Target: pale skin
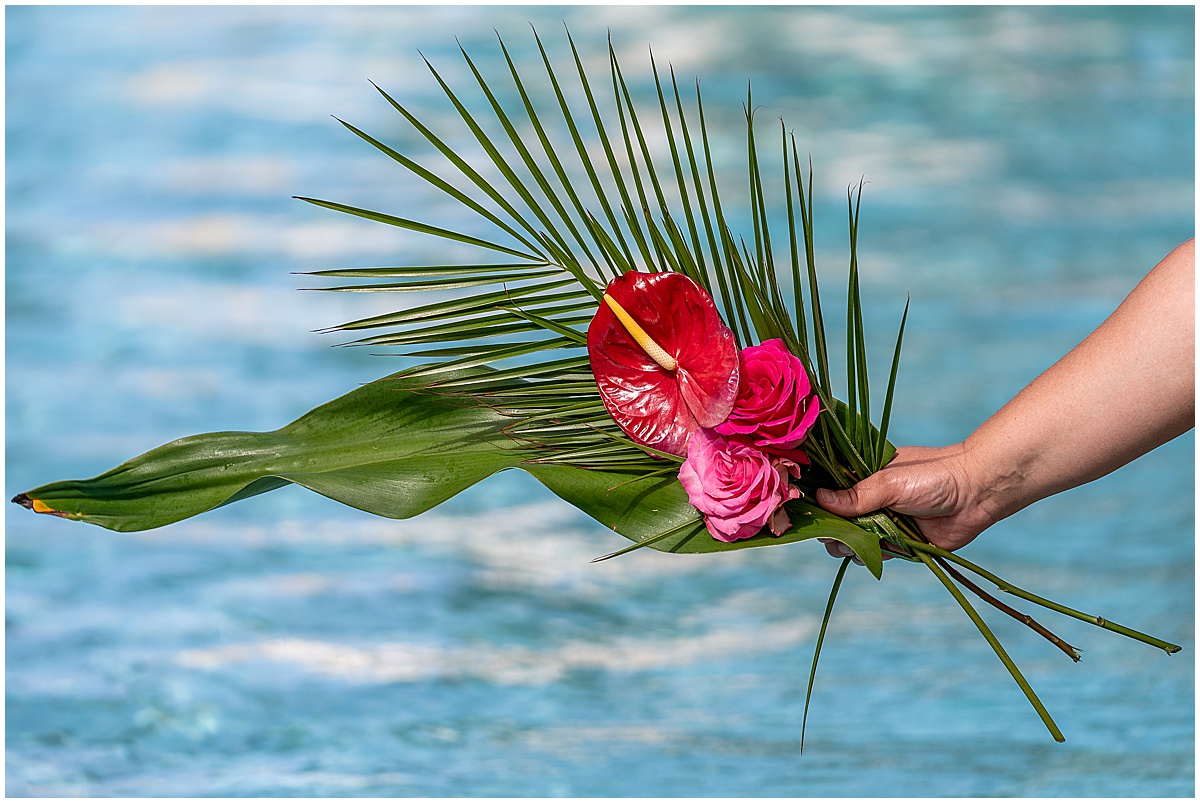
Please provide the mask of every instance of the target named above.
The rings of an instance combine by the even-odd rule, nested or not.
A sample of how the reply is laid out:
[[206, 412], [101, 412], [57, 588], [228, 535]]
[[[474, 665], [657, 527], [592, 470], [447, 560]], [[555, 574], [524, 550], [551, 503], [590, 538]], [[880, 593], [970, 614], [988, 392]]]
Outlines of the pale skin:
[[[843, 516], [862, 515], [885, 507], [914, 516], [927, 541], [950, 551], [968, 544], [991, 525], [1044, 498], [1099, 478], [1193, 428], [1195, 421], [1195, 293], [1194, 239], [1177, 247], [1152, 269], [1106, 321], [1069, 353], [1043, 373], [962, 442], [947, 447], [900, 447], [890, 465], [845, 491], [818, 490], [816, 499], [825, 509]], [[836, 557], [851, 555], [848, 547], [831, 541], [826, 549]]]

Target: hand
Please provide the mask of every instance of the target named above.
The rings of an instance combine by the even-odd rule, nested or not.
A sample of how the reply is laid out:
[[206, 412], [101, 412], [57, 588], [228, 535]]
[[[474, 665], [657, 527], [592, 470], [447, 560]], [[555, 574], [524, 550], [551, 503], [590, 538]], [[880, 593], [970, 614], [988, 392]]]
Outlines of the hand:
[[[846, 491], [818, 490], [816, 501], [829, 511], [848, 518], [887, 507], [914, 517], [928, 542], [951, 551], [965, 545], [992, 524], [1043, 498], [1097, 479], [1192, 428], [1195, 422], [1195, 274], [1194, 241], [1189, 240], [1167, 255], [1090, 336], [1031, 383], [959, 445], [937, 448], [903, 447], [889, 465]], [[827, 550], [836, 557], [850, 557], [841, 543], [827, 542]]]
[[[989, 511], [977, 473], [963, 443], [946, 447], [901, 447], [887, 466], [850, 489], [837, 491], [822, 489], [817, 491], [817, 501], [826, 510], [844, 517], [863, 515], [887, 507], [897, 512], [912, 515], [929, 542], [944, 549], [953, 550], [964, 546], [1000, 518]], [[835, 557], [849, 556], [840, 542], [826, 542], [827, 551]]]

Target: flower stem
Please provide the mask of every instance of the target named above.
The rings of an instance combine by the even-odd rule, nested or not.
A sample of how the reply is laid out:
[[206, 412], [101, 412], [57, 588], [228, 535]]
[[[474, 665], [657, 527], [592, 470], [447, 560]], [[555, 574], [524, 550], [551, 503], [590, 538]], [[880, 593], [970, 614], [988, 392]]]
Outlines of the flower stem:
[[918, 556], [949, 591], [979, 630], [1034, 708], [1053, 737], [1058, 742], [1064, 742], [1065, 738], [1042, 703], [997, 639], [968, 601], [962, 592], [942, 570], [935, 560], [923, 551]]
[[[1046, 608], [1162, 649], [1169, 654], [1179, 652], [1181, 647], [1107, 620], [1101, 617], [1086, 614], [1038, 596], [1013, 585], [955, 553], [943, 550], [927, 542], [918, 530], [904, 517], [891, 514], [894, 518], [888, 519], [893, 525], [903, 531], [900, 535], [904, 544], [911, 548], [963, 566], [974, 573], [994, 583], [998, 589]], [[1060, 648], [1075, 660], [1079, 660], [1078, 652], [1031, 618], [1012, 609], [988, 594], [942, 562], [942, 566], [953, 573], [958, 581], [982, 599], [1000, 610], [1026, 624]]]
[[936, 561], [953, 579], [976, 595], [1002, 612], [1021, 622], [1056, 646], [1075, 662], [1079, 662], [1081, 658], [1079, 651], [1028, 615], [1016, 610], [989, 594], [951, 566], [943, 558], [935, 557]]
[[1036, 595], [1009, 583], [1001, 578], [954, 553], [920, 541], [910, 540], [908, 546], [924, 554], [933, 555], [956, 563], [996, 585], [999, 590], [1049, 609], [1161, 649], [1170, 654], [1178, 653], [1182, 647], [1107, 620], [1101, 617], [1084, 613]]

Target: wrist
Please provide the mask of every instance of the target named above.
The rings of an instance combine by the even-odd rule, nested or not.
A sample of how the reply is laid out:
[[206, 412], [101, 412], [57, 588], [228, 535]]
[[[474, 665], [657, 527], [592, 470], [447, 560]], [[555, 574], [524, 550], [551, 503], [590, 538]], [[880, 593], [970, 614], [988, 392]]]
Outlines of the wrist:
[[1035, 501], [1029, 494], [1029, 481], [1032, 456], [1025, 454], [1000, 455], [972, 436], [963, 443], [963, 450], [960, 462], [965, 478], [963, 482], [973, 506], [987, 517], [989, 526], [1014, 514]]

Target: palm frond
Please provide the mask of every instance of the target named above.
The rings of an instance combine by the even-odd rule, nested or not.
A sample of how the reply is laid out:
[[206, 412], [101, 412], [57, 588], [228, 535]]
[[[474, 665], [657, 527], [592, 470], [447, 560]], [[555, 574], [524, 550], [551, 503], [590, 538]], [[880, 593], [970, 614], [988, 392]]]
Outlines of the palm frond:
[[[872, 428], [864, 329], [858, 285], [857, 237], [862, 185], [850, 200], [850, 258], [847, 297], [846, 404], [835, 399], [817, 279], [812, 216], [812, 164], [804, 177], [795, 137], [782, 128], [782, 179], [792, 291], [785, 299], [775, 258], [772, 215], [757, 137], [753, 96], [748, 88], [744, 106], [747, 182], [744, 189], [753, 234], [748, 242], [735, 235], [725, 215], [699, 83], [689, 115], [672, 68], [669, 91], [652, 52], [649, 56], [655, 109], [649, 116], [639, 109], [611, 41], [608, 45], [607, 101], [598, 92], [568, 31], [572, 86], [565, 84], [541, 38], [533, 31], [543, 73], [540, 83], [523, 74], [502, 38], [497, 39], [507, 67], [506, 81], [483, 73], [469, 54], [459, 48], [483, 100], [484, 118], [429, 60], [424, 62], [469, 137], [482, 151], [481, 163], [473, 164], [381, 87], [376, 90], [475, 191], [465, 191], [397, 149], [344, 122], [350, 131], [491, 227], [510, 237], [513, 243], [337, 203], [305, 199], [328, 208], [524, 260], [394, 268], [367, 268], [317, 271], [313, 277], [363, 280], [324, 288], [336, 292], [384, 292], [457, 291], [457, 296], [335, 326], [334, 331], [389, 330], [350, 341], [348, 345], [419, 347], [406, 355], [442, 361], [414, 371], [427, 378], [519, 357], [525, 361], [515, 368], [500, 368], [500, 376], [538, 378], [538, 366], [558, 351], [585, 346], [584, 325], [594, 311], [606, 279], [631, 269], [677, 271], [691, 276], [715, 297], [742, 346], [778, 337], [801, 358], [829, 415], [822, 416], [809, 441], [814, 460], [845, 487], [879, 468], [887, 432]], [[668, 159], [657, 160], [645, 120], [657, 119]], [[538, 111], [536, 97], [553, 97], [557, 118]], [[890, 420], [896, 359], [884, 407]], [[582, 116], [572, 109], [571, 95], [584, 100]], [[487, 379], [472, 377], [472, 393]], [[518, 98], [516, 108], [507, 108], [505, 98]], [[487, 133], [489, 119], [500, 134]]]

